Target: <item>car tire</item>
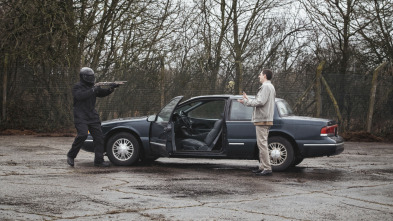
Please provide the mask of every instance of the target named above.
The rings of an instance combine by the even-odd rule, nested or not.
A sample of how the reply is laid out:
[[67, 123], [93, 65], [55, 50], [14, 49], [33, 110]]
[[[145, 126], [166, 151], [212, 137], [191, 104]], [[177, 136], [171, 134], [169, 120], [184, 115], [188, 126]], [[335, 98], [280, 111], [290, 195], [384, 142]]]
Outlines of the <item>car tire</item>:
[[108, 140], [107, 147], [107, 155], [109, 159], [113, 164], [121, 166], [128, 166], [137, 163], [139, 159], [139, 150], [140, 146], [136, 138], [132, 134], [123, 132], [114, 135]]
[[273, 136], [275, 137], [270, 137], [268, 140], [268, 146], [270, 158], [272, 169], [274, 171], [281, 171], [285, 170], [289, 167], [291, 166], [294, 161], [294, 152], [292, 144], [286, 139], [283, 137], [277, 136]]
[[302, 162], [304, 159], [303, 157], [297, 157], [299, 156], [295, 157], [294, 162], [293, 160], [292, 166], [294, 167]]

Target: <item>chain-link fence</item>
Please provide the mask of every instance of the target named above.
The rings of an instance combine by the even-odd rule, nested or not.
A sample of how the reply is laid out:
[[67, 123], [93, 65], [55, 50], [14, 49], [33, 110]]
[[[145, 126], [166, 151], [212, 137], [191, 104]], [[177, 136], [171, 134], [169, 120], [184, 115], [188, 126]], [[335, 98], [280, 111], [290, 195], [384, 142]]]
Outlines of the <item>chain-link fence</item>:
[[[1, 117], [1, 129], [28, 129], [38, 131], [52, 131], [73, 128], [72, 103], [71, 87], [78, 79], [77, 74], [71, 78], [66, 78], [57, 71], [58, 75], [49, 74], [45, 81], [31, 74], [29, 79], [16, 77], [8, 82], [5, 118]], [[184, 95], [186, 99], [193, 96], [211, 94], [211, 90], [203, 85], [204, 79], [195, 77], [192, 81], [179, 85], [176, 79], [168, 77], [164, 84], [158, 82], [146, 82], [143, 76], [134, 75], [127, 79], [118, 79], [129, 81], [116, 89], [114, 93], [104, 98], [98, 98], [96, 107], [102, 120], [117, 118], [143, 116], [157, 113], [173, 96]], [[366, 120], [369, 108], [372, 75], [356, 74], [346, 74], [345, 79], [346, 94], [338, 94], [339, 88], [338, 79], [342, 79], [340, 75], [333, 73], [322, 73], [336, 100], [341, 96], [344, 102], [340, 105], [341, 122], [342, 128], [348, 131], [366, 131]], [[303, 76], [292, 74], [285, 74], [277, 73], [272, 81], [276, 88], [277, 97], [284, 98], [294, 108], [297, 115], [316, 117], [316, 89], [312, 87], [315, 83], [315, 76]], [[372, 133], [384, 135], [393, 133], [393, 76], [388, 74], [379, 75], [378, 81], [372, 128]], [[337, 111], [331, 98], [328, 94], [328, 88], [322, 84], [321, 91], [321, 110], [320, 117], [339, 120]], [[256, 94], [260, 84], [256, 75], [245, 82], [244, 90], [250, 95]], [[233, 94], [230, 81], [219, 80], [213, 94]], [[3, 111], [5, 106], [1, 104], [1, 108]]]

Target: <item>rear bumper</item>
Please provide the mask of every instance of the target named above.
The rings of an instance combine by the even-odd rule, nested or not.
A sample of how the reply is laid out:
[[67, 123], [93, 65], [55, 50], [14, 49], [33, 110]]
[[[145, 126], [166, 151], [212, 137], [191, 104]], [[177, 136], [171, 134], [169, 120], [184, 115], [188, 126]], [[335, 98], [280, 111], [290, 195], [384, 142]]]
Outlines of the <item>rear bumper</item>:
[[305, 141], [303, 142], [299, 142], [298, 145], [300, 150], [300, 154], [305, 158], [315, 157], [330, 156], [337, 155], [343, 152], [344, 150], [344, 141], [342, 137], [338, 136], [336, 137], [324, 137], [324, 139], [316, 141], [309, 142]]

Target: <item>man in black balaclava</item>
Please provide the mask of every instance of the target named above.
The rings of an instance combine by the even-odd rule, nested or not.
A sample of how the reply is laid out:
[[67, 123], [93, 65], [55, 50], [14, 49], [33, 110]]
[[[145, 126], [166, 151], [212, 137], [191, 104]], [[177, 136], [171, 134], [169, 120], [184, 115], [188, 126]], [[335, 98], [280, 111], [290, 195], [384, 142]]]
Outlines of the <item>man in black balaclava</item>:
[[94, 71], [90, 68], [84, 66], [80, 71], [80, 82], [76, 83], [72, 89], [73, 99], [74, 124], [77, 131], [77, 135], [67, 155], [67, 162], [70, 166], [74, 166], [74, 159], [76, 157], [88, 135], [88, 130], [91, 133], [94, 143], [95, 154], [94, 165], [100, 167], [106, 167], [110, 166], [110, 162], [105, 162], [103, 157], [104, 149], [104, 140], [101, 128], [101, 124], [99, 116], [95, 109], [96, 97], [106, 97], [114, 91], [114, 86], [106, 89], [95, 86], [94, 87], [95, 79]]

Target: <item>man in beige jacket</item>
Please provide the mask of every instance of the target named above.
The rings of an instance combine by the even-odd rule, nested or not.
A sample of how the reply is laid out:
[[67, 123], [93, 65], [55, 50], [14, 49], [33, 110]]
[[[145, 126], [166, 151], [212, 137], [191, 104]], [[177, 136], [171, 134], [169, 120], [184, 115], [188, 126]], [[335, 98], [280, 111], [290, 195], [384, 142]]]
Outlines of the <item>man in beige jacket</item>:
[[255, 108], [254, 109], [252, 117], [252, 121], [256, 127], [257, 144], [259, 149], [260, 164], [258, 169], [252, 171], [257, 175], [263, 176], [272, 175], [272, 170], [270, 162], [270, 158], [268, 148], [268, 139], [269, 129], [273, 124], [273, 120], [275, 100], [276, 94], [275, 89], [270, 80], [272, 79], [273, 74], [271, 70], [265, 69], [259, 74], [259, 79], [262, 84], [255, 98], [256, 99], [249, 99], [246, 93], [243, 91], [243, 99], [237, 101], [247, 106], [251, 106]]

